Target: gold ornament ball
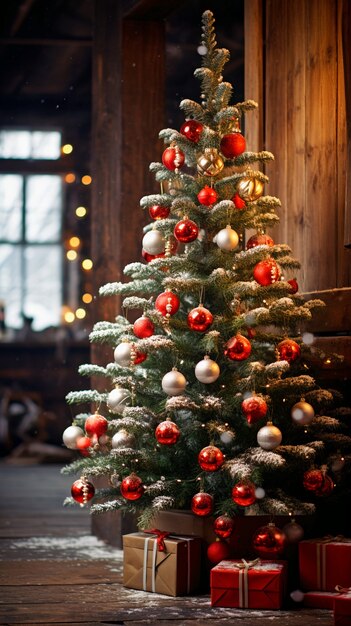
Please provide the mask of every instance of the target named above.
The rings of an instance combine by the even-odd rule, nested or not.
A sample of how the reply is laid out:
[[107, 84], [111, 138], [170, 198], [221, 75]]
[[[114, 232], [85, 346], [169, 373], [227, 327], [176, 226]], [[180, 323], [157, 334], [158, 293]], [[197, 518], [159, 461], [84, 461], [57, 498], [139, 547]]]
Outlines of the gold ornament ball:
[[203, 154], [198, 158], [197, 163], [197, 168], [199, 173], [203, 175], [210, 176], [215, 176], [219, 174], [223, 170], [224, 164], [223, 160], [218, 153], [218, 150], [215, 148], [206, 148]]
[[257, 199], [263, 195], [264, 184], [258, 179], [250, 176], [246, 176], [241, 179], [238, 184], [237, 188], [237, 192], [241, 199], [245, 201], [253, 201]]
[[304, 401], [300, 401], [293, 406], [291, 410], [291, 416], [294, 422], [298, 424], [305, 425], [310, 424], [314, 417], [315, 413], [313, 407], [308, 403]]
[[282, 434], [280, 430], [269, 421], [266, 426], [262, 427], [257, 434], [257, 441], [260, 447], [265, 450], [273, 450], [279, 446], [282, 440]]

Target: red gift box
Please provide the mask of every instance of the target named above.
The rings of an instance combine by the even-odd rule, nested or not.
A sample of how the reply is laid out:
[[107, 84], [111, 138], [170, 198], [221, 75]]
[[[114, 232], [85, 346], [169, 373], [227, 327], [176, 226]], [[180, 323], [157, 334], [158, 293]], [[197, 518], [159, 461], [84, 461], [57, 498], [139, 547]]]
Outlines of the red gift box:
[[334, 606], [334, 601], [338, 594], [330, 592], [322, 591], [311, 591], [304, 594], [303, 605], [306, 607], [313, 608], [328, 609], [332, 610]]
[[336, 588], [339, 592], [336, 596], [334, 602], [334, 626], [351, 626], [351, 588], [342, 588], [339, 584]]
[[307, 591], [320, 590], [331, 591], [335, 590], [336, 585], [347, 587], [351, 586], [351, 539], [341, 538], [335, 537], [301, 541], [299, 544], [299, 560], [300, 582], [302, 588]]
[[243, 560], [228, 560], [222, 561], [211, 570], [211, 605], [221, 607], [261, 609], [278, 609], [282, 607], [286, 581], [286, 561], [263, 561], [257, 560], [249, 562]]

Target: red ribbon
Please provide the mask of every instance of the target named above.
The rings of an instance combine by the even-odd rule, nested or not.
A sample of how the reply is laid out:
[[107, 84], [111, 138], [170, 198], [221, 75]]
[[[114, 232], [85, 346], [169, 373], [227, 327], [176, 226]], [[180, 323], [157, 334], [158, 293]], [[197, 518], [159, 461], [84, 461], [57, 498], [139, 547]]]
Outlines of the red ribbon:
[[157, 536], [157, 540], [158, 550], [161, 551], [165, 551], [166, 549], [164, 539], [168, 537], [171, 533], [159, 530], [160, 529], [153, 529], [149, 530], [144, 530], [144, 532], [149, 534], [153, 534]]

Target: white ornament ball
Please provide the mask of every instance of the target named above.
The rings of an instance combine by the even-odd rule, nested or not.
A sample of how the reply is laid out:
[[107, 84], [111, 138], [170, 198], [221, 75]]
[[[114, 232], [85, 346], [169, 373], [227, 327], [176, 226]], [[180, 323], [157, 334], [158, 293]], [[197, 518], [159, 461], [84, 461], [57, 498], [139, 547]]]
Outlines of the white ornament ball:
[[132, 344], [127, 342], [123, 342], [117, 346], [114, 351], [114, 359], [117, 364], [124, 367], [130, 367], [132, 362], [131, 356]]
[[107, 405], [110, 410], [116, 413], [121, 414], [123, 413], [125, 408], [128, 404], [130, 398], [130, 394], [129, 390], [120, 388], [115, 388], [109, 392], [107, 399]]
[[135, 444], [135, 438], [133, 434], [129, 433], [125, 430], [122, 429], [114, 434], [112, 438], [111, 443], [113, 449], [124, 448], [132, 448]]
[[67, 428], [64, 431], [62, 436], [64, 445], [68, 448], [71, 449], [77, 449], [77, 441], [79, 438], [84, 436], [84, 432], [80, 427], [73, 425], [72, 425]]
[[265, 450], [272, 450], [279, 446], [282, 440], [282, 434], [280, 430], [275, 426], [272, 423], [268, 422], [266, 426], [262, 427], [257, 434], [257, 441], [260, 447]]
[[294, 422], [298, 424], [305, 425], [310, 424], [314, 417], [315, 413], [313, 407], [308, 403], [304, 401], [300, 401], [293, 406], [291, 410], [291, 416]]
[[165, 240], [163, 235], [161, 231], [157, 230], [151, 230], [144, 235], [142, 242], [142, 247], [146, 253], [153, 255], [162, 254], [165, 250]]
[[220, 374], [220, 369], [217, 363], [211, 359], [207, 356], [205, 356], [204, 359], [197, 363], [195, 370], [195, 376], [201, 383], [208, 384], [216, 381]]
[[227, 251], [231, 251], [235, 249], [238, 245], [239, 241], [239, 237], [236, 231], [232, 229], [230, 225], [227, 225], [225, 229], [220, 230], [215, 237], [215, 242], [220, 249]]
[[174, 369], [163, 376], [162, 383], [162, 388], [168, 395], [173, 396], [181, 395], [185, 389], [187, 382], [183, 374]]

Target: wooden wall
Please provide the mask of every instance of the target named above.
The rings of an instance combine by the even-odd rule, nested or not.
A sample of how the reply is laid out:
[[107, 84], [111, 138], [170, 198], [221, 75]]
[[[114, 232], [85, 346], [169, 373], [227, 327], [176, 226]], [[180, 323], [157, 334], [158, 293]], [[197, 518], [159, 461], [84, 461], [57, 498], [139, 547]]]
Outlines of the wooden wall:
[[245, 11], [245, 97], [257, 100], [260, 107], [259, 113], [247, 122], [246, 133], [249, 147], [267, 149], [274, 153], [276, 160], [265, 168], [270, 181], [266, 192], [281, 199], [280, 223], [272, 233], [276, 242], [288, 243], [302, 265], [297, 279], [302, 291], [311, 291], [351, 286], [350, 252], [344, 244], [351, 244], [349, 212], [345, 198], [347, 174], [351, 181], [351, 174], [348, 170], [345, 101], [345, 82], [343, 56], [348, 60], [350, 51], [344, 48], [350, 46], [347, 36], [342, 43], [342, 29], [347, 18], [349, 2], [340, 0], [246, 0]]

